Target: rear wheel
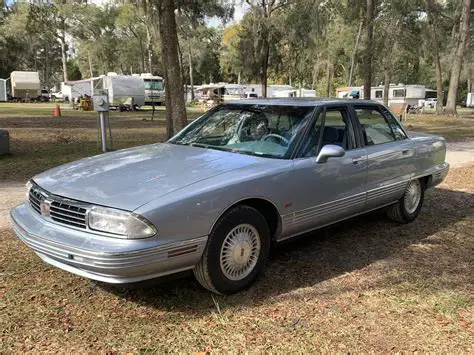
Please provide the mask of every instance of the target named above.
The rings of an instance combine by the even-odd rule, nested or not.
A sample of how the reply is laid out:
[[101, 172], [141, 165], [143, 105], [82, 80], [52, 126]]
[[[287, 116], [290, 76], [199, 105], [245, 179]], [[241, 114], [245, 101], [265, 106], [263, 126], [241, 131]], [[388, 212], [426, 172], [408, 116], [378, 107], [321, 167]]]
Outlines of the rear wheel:
[[387, 208], [387, 216], [392, 220], [399, 223], [409, 223], [415, 220], [419, 213], [421, 209], [423, 203], [424, 197], [424, 183], [420, 180], [413, 180], [408, 183], [406, 188], [405, 193], [399, 201], [393, 205]]
[[270, 245], [270, 233], [265, 218], [254, 208], [247, 206], [238, 206], [225, 214], [216, 224], [210, 235], [204, 254], [194, 270], [195, 277], [202, 286], [213, 292], [221, 294], [232, 294], [247, 288], [255, 281], [263, 269], [269, 253]]

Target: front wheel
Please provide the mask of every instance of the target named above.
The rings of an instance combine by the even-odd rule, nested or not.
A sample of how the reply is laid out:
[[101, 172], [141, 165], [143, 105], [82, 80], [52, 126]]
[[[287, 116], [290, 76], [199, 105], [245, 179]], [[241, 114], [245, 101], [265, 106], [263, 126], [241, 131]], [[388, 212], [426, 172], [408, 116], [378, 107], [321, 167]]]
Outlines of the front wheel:
[[420, 180], [413, 180], [408, 183], [405, 192], [401, 199], [396, 203], [392, 205], [387, 208], [387, 216], [392, 220], [399, 223], [409, 223], [415, 220], [419, 213], [421, 209], [423, 203], [424, 197], [424, 183]]
[[199, 283], [208, 290], [221, 294], [232, 294], [248, 288], [262, 272], [269, 253], [270, 245], [270, 232], [265, 218], [254, 208], [247, 206], [239, 206], [232, 209], [219, 219], [209, 236], [207, 246], [201, 259], [194, 269], [194, 274]]

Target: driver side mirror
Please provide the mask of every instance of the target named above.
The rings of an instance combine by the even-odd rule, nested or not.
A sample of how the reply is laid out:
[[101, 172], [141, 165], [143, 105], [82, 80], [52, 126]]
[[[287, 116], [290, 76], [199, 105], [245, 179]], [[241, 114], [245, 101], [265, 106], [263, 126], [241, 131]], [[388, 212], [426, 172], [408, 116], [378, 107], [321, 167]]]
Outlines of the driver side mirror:
[[341, 157], [345, 155], [345, 150], [341, 147], [337, 145], [329, 144], [322, 146], [321, 150], [316, 158], [316, 162], [319, 164], [327, 162], [329, 158], [334, 157]]

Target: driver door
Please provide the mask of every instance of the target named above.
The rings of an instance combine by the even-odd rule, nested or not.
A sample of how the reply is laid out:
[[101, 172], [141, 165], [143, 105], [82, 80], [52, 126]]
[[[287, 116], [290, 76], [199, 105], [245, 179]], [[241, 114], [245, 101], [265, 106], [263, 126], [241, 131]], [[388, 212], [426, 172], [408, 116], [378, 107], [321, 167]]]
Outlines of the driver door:
[[[299, 155], [294, 161], [294, 173], [292, 179], [293, 198], [292, 202], [293, 212], [283, 216], [283, 221], [285, 234], [283, 238], [311, 230], [362, 212], [366, 203], [367, 154], [365, 150], [356, 139], [353, 121], [347, 107], [329, 107], [322, 110], [304, 140]], [[322, 146], [328, 144], [334, 144], [343, 147], [345, 151], [345, 155], [341, 157], [331, 157], [324, 163], [316, 163], [316, 157]]]

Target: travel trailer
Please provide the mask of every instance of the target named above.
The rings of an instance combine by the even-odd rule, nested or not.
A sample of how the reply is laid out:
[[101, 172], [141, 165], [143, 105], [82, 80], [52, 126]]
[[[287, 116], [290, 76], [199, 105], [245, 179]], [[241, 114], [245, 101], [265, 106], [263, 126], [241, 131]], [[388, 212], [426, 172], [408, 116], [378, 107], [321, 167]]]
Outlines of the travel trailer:
[[145, 103], [145, 87], [143, 79], [141, 77], [121, 75], [118, 75], [114, 73], [108, 73], [107, 75], [100, 78], [102, 82], [102, 88], [108, 90], [109, 100], [109, 105], [113, 107], [120, 107], [124, 105], [128, 105], [136, 107], [142, 107]]
[[40, 97], [41, 93], [41, 89], [39, 76], [38, 72], [26, 71], [15, 71], [10, 74], [11, 84], [11, 94], [12, 96], [22, 100], [36, 100]]
[[7, 94], [6, 83], [7, 79], [0, 79], [0, 102], [5, 101], [7, 101]]
[[474, 92], [472, 92], [467, 94], [466, 107], [474, 107]]
[[[426, 99], [431, 98], [436, 98], [437, 95], [436, 90], [432, 90], [422, 85], [418, 85], [390, 84], [389, 89], [388, 106], [397, 105], [423, 106]], [[383, 97], [384, 85], [371, 88], [371, 99], [383, 103]], [[362, 86], [360, 89], [360, 98], [364, 98], [364, 91]]]

